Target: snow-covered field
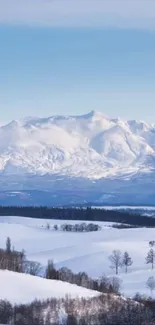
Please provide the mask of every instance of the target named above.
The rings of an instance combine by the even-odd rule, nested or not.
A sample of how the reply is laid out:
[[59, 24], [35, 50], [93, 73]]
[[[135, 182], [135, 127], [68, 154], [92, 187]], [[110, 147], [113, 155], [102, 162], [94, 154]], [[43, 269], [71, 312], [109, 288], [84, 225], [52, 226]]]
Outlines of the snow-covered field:
[[45, 300], [49, 298], [64, 298], [67, 296], [71, 298], [91, 298], [99, 295], [101, 293], [93, 291], [74, 285], [64, 282], [53, 280], [49, 280], [38, 277], [35, 277], [27, 274], [23, 274], [7, 271], [0, 270], [0, 299], [5, 299], [12, 303], [12, 304], [29, 303], [35, 300], [36, 298], [40, 300]]
[[[155, 229], [142, 228], [134, 229], [113, 229], [109, 223], [99, 223], [102, 227], [101, 231], [85, 233], [72, 233], [59, 231], [47, 230], [46, 228], [48, 221], [51, 227], [56, 224], [59, 225], [66, 222], [65, 221], [55, 220], [45, 220], [16, 217], [0, 217], [0, 247], [5, 247], [6, 236], [10, 236], [15, 249], [24, 249], [29, 259], [38, 261], [44, 265], [46, 265], [48, 259], [53, 259], [58, 268], [65, 266], [72, 269], [74, 272], [85, 271], [92, 277], [99, 277], [104, 274], [106, 275], [113, 276], [114, 272], [110, 267], [109, 256], [113, 250], [119, 249], [123, 252], [128, 251], [133, 260], [133, 264], [126, 275], [122, 268], [119, 275], [123, 281], [122, 286], [122, 292], [127, 296], [132, 296], [137, 292], [149, 294], [149, 292], [146, 286], [146, 282], [149, 276], [155, 275], [155, 271], [150, 271], [150, 266], [146, 265], [145, 260], [146, 255], [149, 249], [149, 240], [155, 240]], [[75, 222], [68, 221], [68, 223], [79, 223]], [[34, 280], [38, 281], [42, 280]]]
[[155, 206], [133, 206], [125, 205], [115, 206], [105, 205], [103, 206], [92, 206], [92, 208], [102, 209], [109, 210], [140, 210], [155, 211]]

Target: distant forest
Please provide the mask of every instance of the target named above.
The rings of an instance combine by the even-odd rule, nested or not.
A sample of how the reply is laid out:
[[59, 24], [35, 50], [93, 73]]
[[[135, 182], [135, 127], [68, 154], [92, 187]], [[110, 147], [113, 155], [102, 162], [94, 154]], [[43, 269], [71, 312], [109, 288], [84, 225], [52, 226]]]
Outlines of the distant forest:
[[16, 206], [18, 207], [10, 206], [0, 206], [0, 216], [19, 216], [44, 219], [57, 219], [64, 220], [95, 221], [103, 221], [112, 222], [116, 223], [129, 224], [133, 226], [155, 227], [155, 218], [151, 217], [144, 216], [127, 212], [123, 212], [111, 210], [107, 210], [95, 208], [53, 208], [42, 206], [38, 207], [34, 206], [35, 207], [30, 207], [22, 206], [24, 207]]

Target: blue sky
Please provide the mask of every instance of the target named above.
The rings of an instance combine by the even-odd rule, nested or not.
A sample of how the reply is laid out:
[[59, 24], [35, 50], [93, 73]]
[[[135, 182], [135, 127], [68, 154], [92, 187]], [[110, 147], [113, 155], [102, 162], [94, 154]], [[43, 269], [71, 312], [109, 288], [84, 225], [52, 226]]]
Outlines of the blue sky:
[[[88, 5], [87, 0], [80, 1], [72, 0], [77, 7], [69, 9], [63, 17], [65, 8], [61, 8], [62, 0], [57, 0], [58, 7], [51, 7], [53, 3], [49, 0], [43, 2], [38, 0], [39, 8], [36, 15], [36, 0], [27, 1], [27, 7], [20, 7], [22, 0], [0, 0], [0, 107], [0, 121], [7, 121], [29, 115], [46, 116], [57, 114], [84, 114], [95, 109], [103, 112], [107, 115], [131, 119], [135, 118], [155, 122], [155, 31], [153, 9], [148, 6], [152, 3], [148, 0], [148, 5], [146, 10], [145, 3], [141, 0], [142, 7], [141, 12], [133, 6], [132, 0], [127, 11], [123, 8], [114, 7], [112, 13], [109, 5], [103, 10], [102, 1], [96, 0], [97, 8], [94, 12], [94, 1], [90, 0], [91, 5], [87, 13], [87, 6], [82, 8], [82, 3]], [[124, 4], [119, 0], [115, 0], [115, 5]], [[15, 5], [8, 11], [9, 2]], [[104, 1], [105, 5], [111, 1], [112, 5], [112, 0]], [[64, 1], [69, 5], [69, 0]], [[50, 12], [51, 8], [56, 11]]]

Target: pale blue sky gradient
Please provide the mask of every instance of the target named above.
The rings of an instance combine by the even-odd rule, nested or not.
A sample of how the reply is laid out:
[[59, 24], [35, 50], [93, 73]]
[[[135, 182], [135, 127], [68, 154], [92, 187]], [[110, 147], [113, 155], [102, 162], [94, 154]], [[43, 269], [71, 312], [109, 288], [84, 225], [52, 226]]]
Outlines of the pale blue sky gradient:
[[[146, 23], [151, 14], [151, 9], [145, 18], [144, 11], [139, 19], [140, 25], [135, 27], [134, 16], [128, 17], [128, 26], [120, 26], [117, 13], [112, 13], [115, 23], [115, 27], [110, 21], [105, 25], [92, 23], [93, 15], [87, 18], [88, 26], [79, 25], [67, 26], [64, 19], [64, 27], [59, 24], [47, 25], [39, 22], [37, 16], [31, 16], [31, 22], [26, 18], [18, 22], [18, 11], [12, 16], [4, 17], [0, 13], [0, 121], [7, 121], [30, 115], [41, 116], [47, 116], [57, 114], [83, 114], [95, 109], [103, 112], [107, 115], [131, 119], [140, 119], [155, 122], [155, 28]], [[0, 7], [5, 15], [4, 0], [0, 0]], [[124, 22], [126, 12], [121, 13]], [[70, 12], [70, 17], [74, 16], [74, 12]]]

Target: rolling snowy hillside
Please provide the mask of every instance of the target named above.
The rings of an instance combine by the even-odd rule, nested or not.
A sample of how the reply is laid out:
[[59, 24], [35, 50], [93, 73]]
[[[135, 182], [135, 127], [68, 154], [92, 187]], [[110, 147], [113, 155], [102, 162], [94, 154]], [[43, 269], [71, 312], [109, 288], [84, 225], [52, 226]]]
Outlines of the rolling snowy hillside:
[[1, 285], [0, 299], [7, 300], [13, 304], [29, 303], [36, 299], [44, 300], [50, 298], [65, 298], [67, 295], [71, 298], [91, 298], [99, 295], [99, 292], [93, 291], [74, 285], [65, 282], [54, 280], [48, 280], [43, 278], [31, 276], [31, 275], [17, 273], [5, 270], [0, 270], [0, 287]]
[[[109, 257], [114, 249], [122, 252], [127, 251], [133, 260], [133, 264], [128, 270], [128, 274], [123, 267], [119, 271], [119, 276], [122, 281], [121, 291], [126, 297], [131, 297], [138, 292], [149, 295], [150, 293], [145, 284], [149, 276], [155, 276], [155, 269], [151, 271], [151, 265], [146, 264], [145, 258], [149, 249], [149, 241], [154, 239], [155, 228], [118, 229], [112, 228], [110, 223], [100, 222], [101, 230], [96, 232], [78, 233], [73, 232], [53, 231], [54, 224], [60, 225], [68, 222], [74, 224], [78, 221], [51, 220], [47, 220], [18, 217], [0, 217], [0, 247], [4, 249], [7, 236], [11, 238], [13, 247], [18, 250], [24, 249], [28, 259], [33, 261], [37, 261], [46, 267], [48, 260], [53, 259], [57, 268], [67, 267], [76, 273], [86, 271], [92, 278], [98, 278], [104, 275], [115, 277], [115, 272], [110, 265]], [[68, 286], [64, 282], [62, 286], [57, 281], [57, 287], [45, 280], [25, 275], [10, 275], [1, 270], [0, 277], [0, 284], [3, 289], [2, 284], [8, 283], [8, 287], [5, 296], [5, 290], [1, 290], [0, 298], [7, 298], [12, 301], [15, 298], [27, 301], [33, 300], [36, 296], [43, 299], [47, 297], [58, 296], [62, 297], [66, 294], [72, 294], [73, 297], [77, 295], [87, 297], [87, 293], [89, 297], [94, 293], [91, 291], [82, 289], [76, 286]], [[14, 293], [14, 288], [17, 280], [20, 286], [17, 286], [16, 295]], [[47, 223], [50, 223], [50, 230], [47, 229]], [[21, 289], [23, 287], [23, 295]]]
[[0, 170], [3, 175], [13, 174], [17, 173], [18, 175], [30, 173], [39, 175], [50, 174], [58, 174], [70, 176], [83, 177], [98, 179], [102, 177], [108, 177], [116, 175], [124, 174], [128, 171], [134, 172], [145, 169], [148, 171], [155, 167], [155, 126], [144, 122], [128, 121], [123, 121], [119, 119], [111, 119], [106, 117], [101, 113], [92, 111], [89, 114], [81, 116], [58, 116], [46, 118], [28, 118], [21, 120], [12, 122], [4, 126], [0, 127]]

